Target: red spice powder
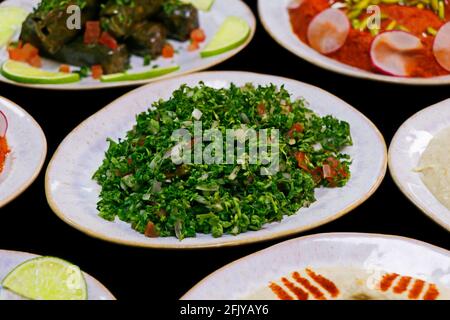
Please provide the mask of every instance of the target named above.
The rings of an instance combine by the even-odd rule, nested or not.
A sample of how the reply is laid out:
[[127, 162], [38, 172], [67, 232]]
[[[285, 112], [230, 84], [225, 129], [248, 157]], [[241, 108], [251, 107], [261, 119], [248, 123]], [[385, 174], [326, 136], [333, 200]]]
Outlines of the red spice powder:
[[[443, 21], [434, 13], [430, 10], [398, 5], [380, 4], [381, 11], [389, 18], [383, 19], [381, 27], [383, 31], [394, 19], [400, 25], [404, 26], [413, 34], [419, 37], [424, 45], [424, 49], [417, 52], [416, 64], [412, 68], [412, 77], [432, 77], [450, 74], [437, 63], [432, 50], [434, 37], [426, 34], [427, 27], [431, 27], [437, 30], [447, 21]], [[331, 58], [348, 65], [372, 72], [378, 72], [374, 67], [371, 61], [369, 53], [372, 41], [374, 37], [369, 31], [360, 31], [352, 28], [346, 42], [342, 48], [335, 52], [328, 55]], [[307, 35], [307, 29], [312, 19], [319, 13], [329, 8], [330, 4], [330, 0], [304, 0], [300, 6], [294, 9], [289, 10], [290, 18], [293, 31], [304, 43], [308, 44]], [[446, 17], [450, 17], [450, 6], [446, 7]]]
[[6, 156], [9, 151], [7, 143], [6, 138], [2, 137], [0, 137], [0, 172], [3, 170], [4, 164], [6, 157]]

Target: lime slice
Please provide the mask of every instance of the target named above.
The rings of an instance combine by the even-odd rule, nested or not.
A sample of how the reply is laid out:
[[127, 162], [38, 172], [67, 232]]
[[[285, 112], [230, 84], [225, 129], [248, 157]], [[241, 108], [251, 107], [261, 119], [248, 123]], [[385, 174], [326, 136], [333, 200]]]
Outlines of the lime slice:
[[79, 74], [71, 73], [51, 72], [36, 68], [29, 65], [25, 63], [19, 62], [12, 60], [7, 60], [2, 67], [1, 73], [8, 79], [23, 83], [42, 84], [60, 84], [76, 82], [80, 80]]
[[209, 11], [211, 7], [214, 2], [214, 0], [182, 0], [182, 2], [186, 3], [190, 3], [195, 7], [200, 10], [205, 11]]
[[26, 18], [28, 14], [24, 9], [17, 7], [0, 7], [0, 47], [1, 47], [8, 43], [14, 35], [21, 25]]
[[129, 72], [122, 73], [118, 73], [107, 75], [102, 76], [100, 80], [103, 82], [131, 81], [138, 80], [143, 80], [152, 78], [160, 76], [179, 70], [181, 68], [177, 65], [172, 66], [157, 68], [142, 72], [134, 73], [127, 73]]
[[41, 300], [87, 300], [87, 286], [83, 275], [78, 267], [63, 260], [51, 257], [39, 257], [24, 262], [18, 266], [7, 275], [2, 283], [3, 287], [25, 298]]
[[246, 21], [240, 18], [231, 16], [227, 18], [221, 26], [210, 42], [209, 42], [201, 53], [201, 57], [208, 57], [220, 54], [226, 52], [235, 48], [241, 45], [246, 41], [250, 34], [250, 27]]

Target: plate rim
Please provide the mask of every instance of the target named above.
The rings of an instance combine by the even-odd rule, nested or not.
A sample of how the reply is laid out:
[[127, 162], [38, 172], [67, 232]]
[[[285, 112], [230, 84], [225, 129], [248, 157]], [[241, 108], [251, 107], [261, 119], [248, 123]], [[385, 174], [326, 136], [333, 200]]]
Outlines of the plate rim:
[[[80, 268], [80, 269], [85, 277], [99, 288], [107, 295], [110, 300], [117, 300], [116, 298], [106, 286], [94, 277]], [[45, 256], [28, 252], [4, 249], [0, 249], [0, 255], [3, 254], [15, 254], [23, 256], [29, 256], [30, 258], [31, 259], [41, 257], [54, 257], [52, 256]], [[67, 261], [67, 260], [61, 258], [55, 257], [53, 258], [55, 258]], [[89, 301], [89, 296], [87, 300]]]
[[450, 250], [448, 250], [424, 241], [404, 236], [379, 233], [369, 233], [347, 232], [331, 232], [329, 233], [320, 233], [303, 236], [281, 242], [239, 258], [223, 266], [209, 274], [197, 283], [182, 296], [179, 300], [193, 300], [189, 297], [195, 289], [196, 290], [218, 274], [242, 262], [253, 258], [265, 253], [276, 250], [280, 247], [289, 245], [295, 242], [305, 242], [317, 239], [323, 239], [328, 237], [333, 238], [340, 238], [355, 237], [369, 239], [374, 239], [395, 240], [423, 247], [438, 253], [445, 254], [450, 260]]
[[38, 165], [34, 173], [18, 188], [12, 193], [4, 199], [0, 199], [0, 209], [8, 204], [14, 200], [27, 190], [36, 179], [42, 170], [46, 159], [48, 149], [47, 142], [45, 134], [43, 130], [37, 121], [23, 108], [16, 103], [8, 99], [3, 96], [0, 96], [0, 102], [4, 101], [12, 106], [27, 116], [30, 120], [33, 126], [37, 128], [39, 133], [39, 137], [43, 145], [41, 152], [41, 156], [39, 160]]
[[[412, 193], [408, 191], [404, 184], [398, 176], [393, 164], [394, 145], [398, 145], [400, 139], [400, 135], [405, 126], [416, 119], [426, 114], [432, 110], [441, 108], [445, 105], [450, 105], [450, 98], [447, 99], [427, 107], [417, 112], [404, 121], [398, 129], [394, 135], [389, 146], [388, 153], [388, 169], [391, 176], [394, 182], [397, 187], [408, 200], [417, 208], [435, 223], [445, 230], [450, 231], [450, 225], [446, 225], [437, 214], [428, 208], [420, 204], [419, 200]], [[435, 199], [437, 203], [440, 200]]]
[[72, 86], [69, 84], [34, 84], [22, 83], [10, 80], [1, 75], [0, 79], [0, 83], [3, 83], [14, 86], [42, 90], [69, 91], [83, 91], [100, 90], [135, 86], [139, 86], [163, 80], [174, 78], [209, 69], [230, 59], [237, 55], [246, 48], [252, 41], [256, 33], [258, 26], [257, 20], [255, 15], [247, 3], [243, 0], [233, 0], [240, 3], [251, 19], [250, 29], [250, 33], [246, 41], [236, 48], [216, 56], [219, 59], [212, 61], [204, 66], [201, 66], [187, 70], [179, 70], [165, 75], [143, 80], [119, 81], [118, 82], [102, 83], [105, 85], [87, 85], [86, 87]]
[[[178, 250], [187, 250], [232, 247], [278, 239], [289, 236], [299, 234], [329, 223], [339, 218], [352, 211], [363, 203], [372, 196], [382, 183], [387, 172], [387, 157], [388, 159], [387, 146], [384, 137], [374, 123], [361, 112], [343, 100], [333, 94], [313, 85], [289, 78], [271, 75], [244, 71], [202, 71], [194, 75], [218, 75], [226, 73], [231, 74], [243, 74], [252, 75], [253, 77], [266, 76], [272, 77], [297, 83], [317, 90], [343, 102], [354, 112], [360, 115], [372, 128], [376, 134], [380, 143], [383, 148], [383, 156], [381, 169], [378, 174], [377, 179], [364, 196], [347, 207], [328, 218], [307, 226], [283, 231], [262, 236], [254, 236], [249, 238], [229, 241], [225, 243], [187, 244], [180, 243], [174, 244], [157, 244], [150, 242], [143, 243], [131, 240], [118, 239], [92, 231], [67, 217], [59, 208], [55, 200], [52, 196], [49, 174], [53, 167], [53, 163], [58, 156], [62, 146], [71, 135], [82, 128], [86, 122], [98, 114], [110, 108], [115, 104], [140, 90], [144, 91], [148, 87], [154, 85], [151, 83], [135, 89], [114, 100], [84, 120], [68, 134], [62, 141], [52, 156], [47, 167], [45, 175], [45, 194], [49, 205], [53, 212], [63, 221], [72, 227], [91, 237], [117, 244], [142, 248]], [[171, 81], [180, 80], [178, 77], [166, 81]]]
[[[346, 76], [350, 77], [378, 82], [409, 86], [441, 86], [450, 85], [450, 75], [440, 76], [428, 78], [414, 78], [389, 76], [385, 75], [368, 72], [342, 63], [338, 61], [322, 55], [327, 60], [321, 61], [309, 55], [300, 53], [295, 49], [293, 44], [284, 41], [271, 29], [270, 24], [263, 13], [264, 4], [271, 0], [258, 0], [257, 7], [258, 15], [263, 26], [267, 33], [281, 46], [296, 56], [322, 69]], [[301, 46], [310, 48], [300, 40], [295, 33], [292, 32], [292, 25], [290, 31], [295, 36]], [[278, 0], [281, 5], [284, 5], [284, 1]]]

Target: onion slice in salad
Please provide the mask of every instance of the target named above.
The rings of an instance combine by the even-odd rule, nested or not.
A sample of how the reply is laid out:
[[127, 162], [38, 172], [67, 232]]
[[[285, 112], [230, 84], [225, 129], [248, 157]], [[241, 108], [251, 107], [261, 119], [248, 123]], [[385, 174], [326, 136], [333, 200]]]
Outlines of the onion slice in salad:
[[416, 54], [425, 47], [423, 45], [419, 38], [407, 32], [401, 31], [389, 31], [380, 34], [374, 38], [371, 46], [370, 55], [373, 64], [377, 69], [386, 74], [394, 76], [406, 77], [410, 76], [417, 58]]
[[1, 111], [0, 112], [0, 137], [4, 137], [6, 134], [8, 127], [8, 123], [6, 115]]
[[450, 72], [450, 21], [441, 27], [436, 35], [433, 47], [433, 52], [436, 59], [439, 64], [446, 70]]
[[307, 34], [308, 42], [312, 48], [323, 54], [329, 54], [338, 50], [345, 44], [350, 30], [350, 23], [345, 13], [338, 9], [330, 8], [323, 11], [313, 18], [308, 27]]

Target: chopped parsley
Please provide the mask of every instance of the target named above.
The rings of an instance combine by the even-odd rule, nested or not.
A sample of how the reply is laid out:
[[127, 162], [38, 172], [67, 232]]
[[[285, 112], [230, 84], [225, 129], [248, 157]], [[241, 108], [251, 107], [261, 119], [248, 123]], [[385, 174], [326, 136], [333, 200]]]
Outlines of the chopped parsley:
[[[315, 202], [314, 189], [320, 187], [343, 187], [350, 177], [349, 167], [351, 163], [349, 156], [341, 153], [343, 148], [352, 145], [349, 124], [330, 116], [321, 117], [309, 109], [307, 102], [301, 99], [293, 100], [286, 88], [273, 85], [255, 87], [249, 84], [242, 87], [232, 85], [228, 88], [215, 89], [201, 83], [195, 87], [181, 86], [168, 100], [155, 102], [148, 111], [137, 115], [135, 125], [123, 140], [115, 141], [109, 139], [109, 146], [102, 164], [92, 177], [101, 187], [100, 199], [97, 206], [101, 217], [112, 222], [116, 218], [131, 224], [132, 228], [150, 237], [160, 237], [176, 236], [179, 240], [201, 233], [219, 237], [225, 234], [236, 235], [243, 232], [259, 230], [267, 223], [278, 221]], [[230, 164], [175, 164], [167, 155], [178, 144], [170, 139], [174, 131], [183, 128], [193, 134], [194, 121], [200, 116], [204, 129], [216, 128], [223, 133], [228, 129], [246, 128], [279, 130], [279, 169], [274, 175], [261, 175], [263, 163], [252, 164], [248, 161]], [[201, 142], [203, 149], [211, 142]]]

